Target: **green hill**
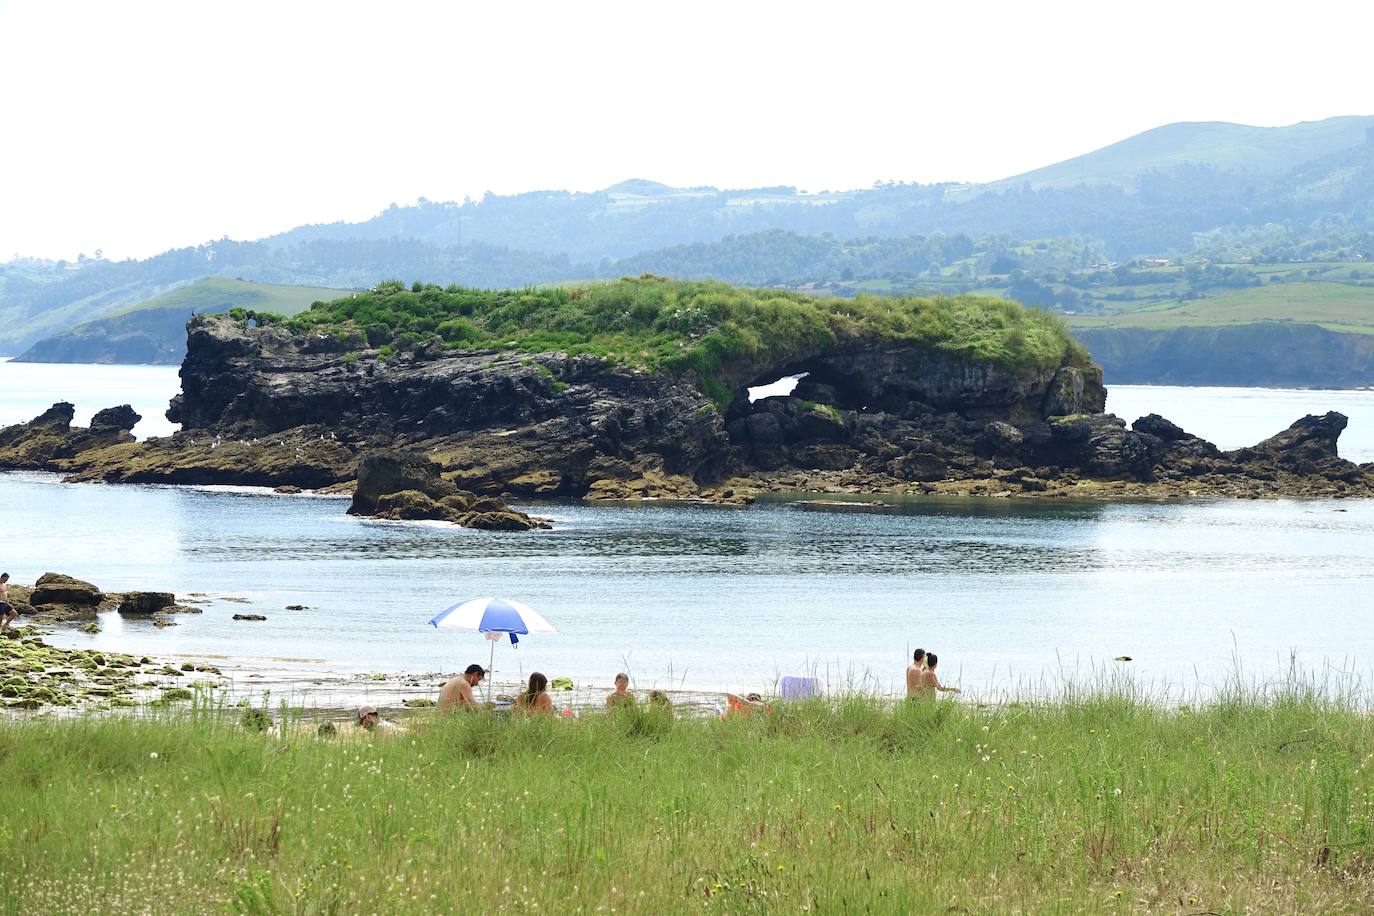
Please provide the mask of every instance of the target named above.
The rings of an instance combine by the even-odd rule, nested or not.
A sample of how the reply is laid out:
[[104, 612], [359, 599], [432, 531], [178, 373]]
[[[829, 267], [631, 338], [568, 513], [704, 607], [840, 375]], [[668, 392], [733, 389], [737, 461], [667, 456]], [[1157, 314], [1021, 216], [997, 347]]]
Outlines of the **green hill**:
[[308, 309], [313, 302], [332, 299], [348, 294], [346, 290], [280, 285], [214, 277], [206, 278], [38, 342], [15, 360], [20, 362], [178, 364], [185, 353], [185, 323], [193, 314], [223, 312], [236, 308], [293, 315]]
[[1261, 127], [1223, 122], [1185, 122], [1160, 126], [1090, 153], [1024, 173], [987, 186], [990, 190], [1027, 184], [1036, 189], [1084, 184], [1116, 185], [1133, 189], [1142, 173], [1173, 170], [1181, 166], [1201, 166], [1262, 176], [1278, 176], [1307, 163], [1365, 143], [1374, 124], [1374, 116], [1346, 116], [1279, 127]]
[[1111, 316], [1074, 316], [1069, 319], [1073, 329], [1213, 327], [1264, 322], [1293, 321], [1320, 326], [1336, 332], [1374, 334], [1374, 287], [1326, 281], [1284, 283], [1250, 289], [1231, 290], [1203, 298], [1167, 302]]
[[1087, 347], [1104, 370], [1108, 384], [1237, 385], [1283, 387], [1355, 388], [1374, 385], [1374, 285], [1311, 280], [1232, 290], [1201, 298], [1158, 302], [1133, 311], [1107, 316], [1075, 316], [1070, 319], [1074, 335]]

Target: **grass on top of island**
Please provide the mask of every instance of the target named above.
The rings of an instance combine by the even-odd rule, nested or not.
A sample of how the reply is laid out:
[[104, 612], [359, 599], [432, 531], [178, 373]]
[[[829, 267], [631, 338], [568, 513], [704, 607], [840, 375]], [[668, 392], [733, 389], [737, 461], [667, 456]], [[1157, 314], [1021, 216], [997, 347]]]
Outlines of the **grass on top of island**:
[[1368, 912], [1374, 905], [1373, 719], [1349, 705], [1297, 691], [1264, 699], [1226, 698], [1198, 708], [1165, 708], [1110, 690], [1046, 705], [888, 704], [863, 695], [787, 706], [744, 720], [666, 718], [642, 711], [569, 720], [415, 719], [410, 734], [375, 740], [350, 731], [323, 738], [302, 725], [255, 734], [213, 706], [177, 714], [12, 720], [0, 727], [0, 766], [8, 793], [0, 812], [0, 897], [7, 912], [87, 913], [620, 912], [724, 912], [1257, 911]]
[[[719, 401], [765, 370], [849, 347], [901, 343], [919, 344], [1018, 370], [1090, 364], [1089, 358], [1059, 317], [1005, 300], [972, 296], [895, 298], [864, 295], [851, 299], [813, 296], [786, 290], [741, 288], [713, 281], [675, 281], [649, 275], [584, 286], [485, 290], [386, 281], [368, 292], [316, 305], [285, 322], [292, 330], [328, 333], [389, 354], [423, 345], [449, 350], [512, 349], [524, 352], [586, 353], [650, 371], [697, 371], [706, 392]], [[238, 320], [279, 321], [256, 312], [230, 311]]]

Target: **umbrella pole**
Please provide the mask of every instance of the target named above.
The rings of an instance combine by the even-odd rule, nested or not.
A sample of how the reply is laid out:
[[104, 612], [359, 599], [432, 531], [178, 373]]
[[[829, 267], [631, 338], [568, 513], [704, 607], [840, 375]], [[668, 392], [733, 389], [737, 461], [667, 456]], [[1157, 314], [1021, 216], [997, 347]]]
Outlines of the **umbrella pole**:
[[491, 703], [492, 675], [492, 670], [494, 662], [494, 649], [496, 642], [495, 640], [489, 640], [490, 644], [490, 649], [487, 682], [488, 684], [486, 700], [488, 707]]

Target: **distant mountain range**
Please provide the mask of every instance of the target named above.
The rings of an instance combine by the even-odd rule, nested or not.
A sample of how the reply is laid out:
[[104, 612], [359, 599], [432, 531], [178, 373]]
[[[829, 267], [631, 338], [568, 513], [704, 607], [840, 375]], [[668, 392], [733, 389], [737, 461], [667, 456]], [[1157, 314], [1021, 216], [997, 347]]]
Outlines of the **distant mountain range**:
[[347, 290], [255, 283], [231, 278], [207, 277], [106, 317], [83, 323], [72, 329], [41, 340], [18, 357], [16, 361], [74, 363], [180, 364], [186, 352], [186, 322], [196, 313], [220, 313], [239, 308], [290, 315], [303, 311], [315, 302], [335, 299], [348, 294]]
[[134, 261], [83, 260], [77, 263], [24, 260], [0, 264], [0, 354], [21, 352], [37, 341], [209, 276], [276, 284], [361, 289], [388, 278], [483, 287], [507, 287], [653, 271], [773, 285], [878, 279], [890, 289], [943, 289], [954, 261], [985, 250], [987, 259], [959, 270], [1024, 264], [1023, 256], [999, 259], [1001, 248], [1033, 256], [1045, 250], [1074, 253], [1058, 269], [1135, 256], [1190, 255], [1201, 243], [1257, 252], [1277, 236], [1296, 251], [1313, 239], [1354, 248], [1370, 243], [1374, 220], [1374, 117], [1343, 117], [1273, 129], [1218, 123], [1166, 125], [1066, 162], [986, 185], [879, 185], [869, 189], [804, 193], [788, 186], [744, 189], [676, 188], [637, 178], [591, 194], [549, 190], [470, 201], [394, 206], [364, 222], [303, 226], [257, 241], [218, 241]]
[[1374, 129], [1374, 116], [1346, 116], [1282, 127], [1260, 127], [1221, 122], [1193, 122], [1175, 123], [1148, 130], [1102, 149], [984, 186], [990, 191], [1029, 184], [1034, 189], [1091, 184], [1113, 185], [1131, 189], [1138, 187], [1141, 176], [1154, 172], [1168, 172], [1182, 166], [1203, 167], [1232, 172], [1254, 178], [1283, 176], [1306, 163], [1368, 143], [1370, 131]]

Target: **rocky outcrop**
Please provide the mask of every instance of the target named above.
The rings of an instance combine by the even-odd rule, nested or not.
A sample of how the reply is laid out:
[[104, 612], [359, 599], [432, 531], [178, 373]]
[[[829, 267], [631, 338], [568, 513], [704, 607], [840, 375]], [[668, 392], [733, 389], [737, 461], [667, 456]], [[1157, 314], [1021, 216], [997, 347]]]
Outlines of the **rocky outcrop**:
[[440, 468], [423, 456], [392, 449], [367, 453], [359, 460], [358, 479], [349, 513], [391, 520], [443, 520], [462, 526], [484, 530], [521, 531], [550, 527], [547, 523], [511, 508], [501, 499], [461, 490], [440, 475]]
[[175, 605], [175, 594], [168, 592], [134, 591], [123, 594], [117, 609], [120, 615], [151, 615]]
[[[444, 480], [440, 475], [440, 468], [424, 456], [400, 450], [392, 449], [366, 453], [359, 459], [356, 485], [348, 512], [357, 515], [374, 515], [392, 508], [396, 501], [390, 498], [402, 493], [413, 493], [434, 505], [436, 500], [454, 495], [458, 489], [451, 481]], [[443, 517], [439, 516], [414, 516], [418, 518]]]
[[142, 418], [128, 405], [103, 410], [96, 414], [88, 428], [73, 428], [72, 423], [76, 409], [69, 402], [58, 402], [28, 423], [0, 428], [0, 468], [35, 470], [49, 470], [86, 452], [133, 442], [132, 428]]
[[201, 608], [177, 604], [173, 592], [133, 591], [125, 593], [104, 592], [96, 585], [64, 574], [49, 572], [43, 574], [32, 587], [11, 583], [9, 589], [10, 600], [23, 620], [36, 623], [85, 622], [92, 627], [91, 632], [98, 632], [97, 613], [116, 610], [122, 616], [150, 619], [158, 623], [166, 621], [170, 615], [203, 613]]
[[93, 584], [62, 574], [48, 572], [39, 577], [28, 597], [29, 604], [36, 606], [66, 605], [88, 607], [93, 611], [105, 600], [104, 594]]
[[[591, 356], [495, 351], [456, 353], [428, 349], [387, 357], [356, 339], [293, 334], [281, 326], [249, 328], [224, 317], [197, 316], [188, 327], [190, 346], [181, 371], [183, 388], [167, 415], [185, 427], [174, 437], [135, 444], [125, 428], [138, 416], [126, 407], [100, 413], [90, 429], [71, 428], [71, 405], [59, 404], [30, 423], [0, 430], [0, 466], [58, 470], [77, 480], [261, 484], [289, 492], [301, 488], [338, 490], [355, 481], [352, 513], [397, 519], [427, 518], [498, 530], [528, 524], [504, 505], [477, 506], [479, 497], [511, 494], [615, 500], [708, 498], [741, 503], [753, 487], [794, 487], [846, 491], [1087, 493], [1086, 481], [1110, 484], [1118, 491], [1231, 492], [1243, 480], [1246, 495], [1374, 493], [1374, 472], [1336, 456], [1337, 420], [1305, 420], [1273, 440], [1227, 454], [1157, 415], [1130, 424], [1103, 412], [1105, 393], [1100, 369], [1075, 363], [1025, 371], [925, 347], [854, 343], [850, 349], [776, 367], [741, 387], [722, 412], [694, 376], [635, 371]], [[803, 376], [791, 395], [750, 401], [746, 389], [786, 375]]]

